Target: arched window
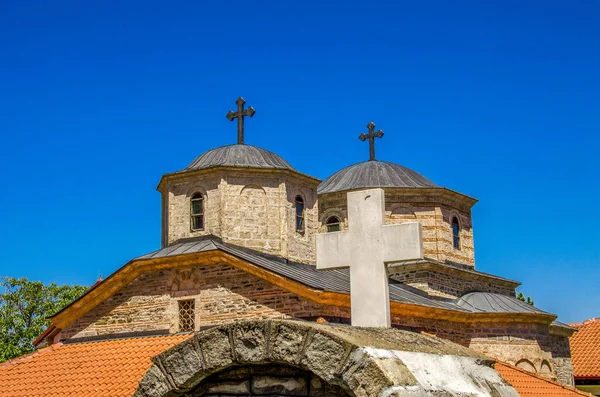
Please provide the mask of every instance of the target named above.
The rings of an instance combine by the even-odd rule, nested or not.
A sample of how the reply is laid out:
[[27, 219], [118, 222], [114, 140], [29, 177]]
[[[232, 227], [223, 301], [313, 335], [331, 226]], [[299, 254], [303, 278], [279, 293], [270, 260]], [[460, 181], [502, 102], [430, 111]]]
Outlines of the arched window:
[[204, 196], [200, 193], [195, 193], [191, 199], [191, 207], [190, 212], [191, 218], [191, 222], [190, 222], [192, 230], [204, 230]]
[[303, 232], [305, 227], [304, 216], [304, 202], [302, 198], [303, 197], [297, 196], [295, 200], [296, 214], [296, 231], [301, 232]]
[[340, 219], [334, 216], [332, 216], [327, 219], [326, 224], [327, 228], [327, 232], [335, 232], [340, 231]]
[[453, 245], [455, 249], [460, 249], [460, 225], [457, 217], [453, 217], [451, 222], [452, 228]]

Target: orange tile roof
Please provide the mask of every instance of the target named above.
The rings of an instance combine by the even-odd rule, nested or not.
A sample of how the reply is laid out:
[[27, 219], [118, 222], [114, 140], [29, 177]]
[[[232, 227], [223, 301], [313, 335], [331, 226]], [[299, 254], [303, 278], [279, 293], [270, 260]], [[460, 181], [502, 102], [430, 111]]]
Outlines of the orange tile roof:
[[579, 329], [570, 339], [572, 362], [575, 378], [600, 378], [600, 318], [594, 318], [581, 323], [575, 324], [569, 324]]
[[[72, 344], [55, 344], [28, 355], [0, 364], [0, 397], [51, 397], [76, 396], [129, 397], [134, 393], [140, 380], [151, 365], [150, 358], [187, 339], [191, 335], [170, 335], [166, 336], [141, 337]], [[504, 363], [496, 363], [495, 368], [523, 397], [540, 397], [587, 396], [591, 395]]]
[[21, 397], [102, 396], [121, 397], [130, 396], [134, 393], [141, 378], [152, 364], [150, 358], [187, 339], [191, 335], [171, 335], [167, 336], [142, 337], [72, 344], [55, 344], [28, 355], [0, 364], [0, 397]]
[[561, 397], [586, 396], [591, 397], [591, 394], [586, 393], [569, 386], [551, 380], [536, 374], [531, 373], [520, 368], [501, 362], [498, 362], [493, 365], [498, 373], [509, 383], [513, 386], [522, 397]]

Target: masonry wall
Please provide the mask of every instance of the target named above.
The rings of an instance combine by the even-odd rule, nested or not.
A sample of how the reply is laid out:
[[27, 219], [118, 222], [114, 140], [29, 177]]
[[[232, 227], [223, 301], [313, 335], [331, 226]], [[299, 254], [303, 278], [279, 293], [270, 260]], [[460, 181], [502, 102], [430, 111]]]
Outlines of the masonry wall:
[[59, 338], [64, 339], [123, 333], [164, 330], [172, 333], [179, 331], [178, 300], [195, 299], [196, 315], [196, 329], [247, 318], [286, 318], [290, 317], [307, 318], [325, 315], [333, 317], [349, 318], [349, 309], [332, 306], [323, 306], [295, 295], [252, 275], [227, 265], [216, 265], [196, 266], [187, 270], [156, 271], [142, 275], [120, 291], [96, 307], [62, 332]]
[[573, 385], [572, 370], [570, 356], [568, 349], [568, 339], [564, 337], [557, 337], [550, 335], [548, 326], [543, 324], [521, 323], [482, 323], [471, 325], [467, 332], [467, 346], [482, 353], [540, 375], [555, 379], [569, 385]]
[[[309, 180], [284, 173], [278, 170], [242, 170], [222, 172], [214, 169], [206, 172], [179, 176], [169, 181], [163, 193], [163, 231], [163, 245], [168, 245], [182, 238], [193, 238], [211, 234], [222, 238], [225, 242], [305, 263], [315, 263], [315, 236], [318, 226], [318, 210], [316, 196], [316, 180]], [[191, 205], [191, 198], [196, 192], [204, 195], [204, 230], [192, 230], [190, 213]], [[305, 226], [302, 232], [295, 231], [295, 203], [297, 195], [303, 198], [305, 205]]]
[[[470, 209], [465, 208], [464, 204], [454, 203], [446, 197], [435, 197], [406, 193], [412, 189], [390, 188], [384, 188], [386, 204], [386, 223], [395, 224], [407, 222], [418, 222], [422, 223], [424, 252], [426, 257], [443, 262], [457, 263], [471, 266], [475, 266], [473, 236]], [[320, 232], [327, 232], [326, 222], [332, 216], [338, 217], [341, 221], [341, 230], [347, 230], [347, 192], [323, 194], [319, 196], [319, 212]], [[458, 218], [461, 226], [460, 231], [461, 249], [453, 248], [451, 220], [454, 215]]]
[[[319, 317], [331, 322], [347, 322], [350, 317], [349, 308], [322, 305], [298, 296], [259, 278], [225, 264], [199, 265], [183, 269], [154, 271], [140, 276], [114, 295], [104, 301], [59, 334], [57, 340], [138, 332], [179, 332], [178, 300], [195, 300], [195, 330], [242, 319], [259, 318], [296, 318], [314, 321]], [[549, 336], [547, 326], [531, 324], [501, 324], [485, 323], [469, 326], [463, 323], [406, 316], [392, 316], [392, 322], [395, 327], [416, 332], [425, 332], [472, 348], [483, 353], [518, 366], [523, 358], [533, 364], [535, 372], [542, 373], [544, 361], [560, 381], [572, 382], [567, 340]]]
[[423, 291], [434, 297], [454, 299], [460, 297], [469, 292], [475, 291], [495, 293], [515, 297], [515, 292], [514, 288], [495, 283], [463, 277], [437, 271], [427, 270], [413, 270], [405, 272], [401, 272], [401, 267], [391, 269], [390, 277], [405, 284]]

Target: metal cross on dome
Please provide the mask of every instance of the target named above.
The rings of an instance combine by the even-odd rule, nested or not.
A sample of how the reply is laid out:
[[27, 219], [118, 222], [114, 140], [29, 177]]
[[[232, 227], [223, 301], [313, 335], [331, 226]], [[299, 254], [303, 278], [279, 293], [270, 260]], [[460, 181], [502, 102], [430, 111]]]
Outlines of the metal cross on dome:
[[239, 97], [236, 102], [238, 108], [235, 112], [230, 110], [226, 116], [228, 120], [233, 121], [236, 117], [238, 120], [238, 144], [244, 144], [244, 116], [252, 117], [255, 113], [255, 109], [253, 107], [249, 107], [246, 109], [244, 109], [244, 105], [246, 102], [243, 97]]
[[370, 153], [370, 157], [369, 161], [374, 161], [375, 157], [374, 138], [376, 137], [380, 138], [384, 136], [384, 132], [381, 130], [375, 131], [375, 125], [372, 121], [367, 124], [368, 134], [362, 133], [359, 137], [360, 141], [364, 141], [369, 138]]

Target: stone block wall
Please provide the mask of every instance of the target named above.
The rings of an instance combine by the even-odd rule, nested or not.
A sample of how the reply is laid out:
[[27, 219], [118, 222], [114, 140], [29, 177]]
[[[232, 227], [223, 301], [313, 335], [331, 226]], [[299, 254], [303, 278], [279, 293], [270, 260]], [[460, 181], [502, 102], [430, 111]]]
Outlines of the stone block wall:
[[[163, 247], [180, 239], [198, 237], [211, 234], [220, 237], [226, 242], [296, 261], [306, 263], [315, 263], [315, 236], [318, 226], [318, 210], [316, 196], [317, 180], [299, 176], [278, 170], [239, 170], [223, 172], [215, 170], [172, 176], [168, 182], [161, 186], [163, 201]], [[204, 197], [204, 230], [191, 230], [190, 201], [194, 193], [202, 193]], [[297, 195], [303, 198], [305, 205], [305, 228], [301, 233], [295, 230], [295, 202]]]
[[390, 268], [390, 277], [405, 284], [426, 292], [433, 297], [447, 298], [454, 299], [472, 291], [496, 293], [508, 296], [515, 296], [515, 289], [502, 284], [453, 275], [446, 272], [435, 271], [431, 270], [418, 270], [402, 271], [402, 266]]
[[196, 329], [248, 318], [306, 318], [324, 315], [336, 317], [349, 318], [349, 309], [333, 306], [323, 306], [282, 289], [259, 278], [225, 264], [219, 265], [199, 265], [185, 271], [194, 274], [190, 277], [185, 277], [190, 283], [178, 281], [185, 272], [180, 270], [153, 271], [142, 275], [61, 332], [60, 340], [74, 338], [135, 332], [156, 331], [161, 330], [173, 333], [179, 331], [178, 300], [195, 300]]
[[[446, 197], [411, 194], [411, 189], [389, 188], [384, 188], [386, 204], [386, 221], [389, 225], [407, 222], [418, 222], [422, 224], [424, 252], [426, 257], [442, 262], [451, 262], [471, 266], [475, 266], [473, 235], [470, 209], [461, 203], [455, 202]], [[338, 217], [341, 221], [341, 229], [346, 231], [348, 227], [347, 216], [347, 192], [339, 192], [319, 195], [319, 231], [323, 233], [327, 231], [326, 222], [332, 216]], [[460, 232], [461, 248], [456, 250], [453, 246], [451, 222], [453, 215], [457, 217], [461, 225]]]
[[572, 370], [567, 338], [552, 336], [547, 325], [530, 323], [483, 323], [479, 324], [472, 324], [467, 331], [467, 346], [484, 354], [527, 370], [556, 380], [569, 385], [573, 385]]
[[[193, 300], [195, 308], [195, 330], [245, 319], [270, 319], [283, 318], [314, 319], [322, 317], [331, 322], [347, 322], [350, 317], [349, 308], [332, 305], [322, 305], [289, 292], [264, 280], [226, 264], [213, 264], [170, 270], [159, 270], [143, 274], [59, 333], [55, 341], [76, 338], [105, 336], [139, 332], [179, 332], [179, 300]], [[513, 364], [525, 359], [533, 363], [538, 372], [546, 360], [560, 381], [568, 381], [570, 364], [568, 352], [564, 352], [564, 340], [550, 338], [547, 326], [531, 324], [504, 324], [486, 323], [470, 325], [452, 321], [393, 315], [392, 322], [395, 327], [416, 332], [424, 332], [474, 349], [488, 355]]]
[[349, 395], [340, 387], [327, 382], [307, 371], [287, 366], [265, 365], [256, 365], [252, 366], [235, 367], [208, 377], [193, 393], [197, 396], [215, 397], [226, 396], [259, 396], [280, 397], [293, 396], [316, 397], [348, 397]]

